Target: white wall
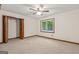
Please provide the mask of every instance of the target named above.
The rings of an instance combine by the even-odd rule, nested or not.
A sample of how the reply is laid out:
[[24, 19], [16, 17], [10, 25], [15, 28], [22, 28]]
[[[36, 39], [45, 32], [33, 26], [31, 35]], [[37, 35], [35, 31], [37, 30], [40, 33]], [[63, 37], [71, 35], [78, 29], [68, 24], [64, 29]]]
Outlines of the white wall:
[[[38, 19], [38, 35], [49, 37], [59, 39], [68, 41], [75, 42], [79, 43], [79, 10], [75, 10], [73, 11], [67, 12], [60, 14], [48, 17], [40, 19], [39, 21]], [[40, 20], [49, 18], [53, 18], [54, 16], [55, 20], [55, 33], [48, 33], [40, 32]]]
[[36, 30], [37, 24], [37, 20], [32, 18], [30, 16], [25, 18], [27, 20], [24, 20], [25, 25], [24, 28], [25, 28], [24, 31], [25, 31], [24, 35], [25, 37], [35, 35], [37, 34], [37, 28]]
[[33, 20], [33, 18], [29, 16], [25, 16], [15, 13], [6, 11], [0, 10], [0, 42], [2, 42], [2, 15], [12, 16], [15, 17], [20, 18], [24, 18], [24, 31], [25, 29], [24, 34], [25, 37], [33, 35], [36, 35], [36, 29], [35, 31], [36, 27], [36, 22], [34, 18]]

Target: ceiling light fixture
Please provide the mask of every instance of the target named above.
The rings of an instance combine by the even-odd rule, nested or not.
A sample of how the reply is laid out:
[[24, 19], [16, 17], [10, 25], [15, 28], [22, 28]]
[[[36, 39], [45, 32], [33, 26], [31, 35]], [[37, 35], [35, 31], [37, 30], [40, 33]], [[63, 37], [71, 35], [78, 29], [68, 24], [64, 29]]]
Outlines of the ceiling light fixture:
[[42, 15], [42, 12], [37, 11], [39, 12], [35, 13], [38, 15]]
[[49, 12], [49, 8], [48, 10], [44, 5], [39, 5], [39, 7], [35, 8], [28, 8], [34, 12], [33, 15], [35, 14], [40, 16], [44, 14], [44, 13], [48, 13]]

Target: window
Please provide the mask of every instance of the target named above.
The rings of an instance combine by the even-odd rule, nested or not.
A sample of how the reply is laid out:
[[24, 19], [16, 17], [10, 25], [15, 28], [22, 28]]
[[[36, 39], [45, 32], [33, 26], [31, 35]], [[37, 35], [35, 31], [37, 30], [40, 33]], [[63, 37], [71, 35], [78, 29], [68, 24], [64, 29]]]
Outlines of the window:
[[55, 23], [54, 18], [50, 18], [52, 19], [41, 20], [41, 31], [44, 32], [54, 32], [55, 28], [53, 27], [55, 27]]

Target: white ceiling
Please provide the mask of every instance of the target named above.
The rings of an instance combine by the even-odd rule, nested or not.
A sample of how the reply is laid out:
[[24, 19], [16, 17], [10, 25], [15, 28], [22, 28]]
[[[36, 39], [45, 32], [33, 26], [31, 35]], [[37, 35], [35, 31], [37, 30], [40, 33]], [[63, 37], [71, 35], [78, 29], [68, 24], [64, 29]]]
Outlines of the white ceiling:
[[31, 10], [28, 9], [31, 8], [35, 8], [39, 7], [39, 4], [2, 4], [2, 5], [1, 9], [4, 10], [17, 13], [25, 15], [29, 15], [30, 16], [39, 18], [40, 17], [44, 17], [49, 16], [53, 14], [56, 14], [65, 12], [77, 9], [79, 9], [79, 4], [44, 4], [45, 7], [51, 11], [48, 13], [43, 13], [45, 14], [41, 16], [35, 15], [33, 15]]

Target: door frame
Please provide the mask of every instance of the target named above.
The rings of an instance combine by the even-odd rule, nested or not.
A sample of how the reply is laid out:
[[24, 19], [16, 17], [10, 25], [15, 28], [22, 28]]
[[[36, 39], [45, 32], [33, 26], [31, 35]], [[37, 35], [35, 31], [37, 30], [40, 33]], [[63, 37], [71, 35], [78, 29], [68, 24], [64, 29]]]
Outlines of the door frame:
[[3, 23], [2, 28], [3, 26], [3, 43], [7, 43], [8, 41], [8, 18], [15, 18], [16, 20], [19, 19], [20, 20], [19, 25], [19, 38], [22, 39], [24, 38], [24, 19], [22, 18], [18, 18], [10, 16], [4, 15], [1, 17], [3, 18], [3, 22], [1, 23]]

